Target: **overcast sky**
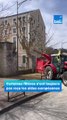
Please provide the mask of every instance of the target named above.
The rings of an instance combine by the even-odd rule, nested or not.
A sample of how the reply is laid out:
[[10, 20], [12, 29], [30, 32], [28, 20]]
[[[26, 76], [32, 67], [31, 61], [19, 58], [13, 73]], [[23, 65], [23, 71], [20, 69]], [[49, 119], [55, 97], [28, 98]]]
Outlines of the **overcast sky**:
[[[19, 12], [25, 12], [30, 10], [39, 9], [40, 9], [41, 13], [43, 17], [44, 22], [46, 27], [46, 32], [47, 34], [50, 28], [50, 31], [48, 37], [48, 38], [54, 33], [52, 40], [49, 45], [54, 45], [52, 44], [59, 43], [56, 45], [52, 47], [58, 48], [61, 47], [61, 42], [66, 42], [67, 40], [67, 0], [28, 0], [30, 1], [26, 2], [23, 4], [22, 5], [19, 10]], [[2, 5], [4, 7], [11, 6], [17, 1], [15, 0], [0, 0], [0, 10], [2, 9]], [[53, 24], [53, 15], [63, 15], [63, 24]], [[7, 14], [10, 15], [16, 13], [16, 5], [13, 5], [15, 6], [10, 9], [8, 10], [10, 11], [5, 11], [4, 14], [7, 15]], [[67, 43], [63, 43], [62, 46], [65, 48], [67, 48], [66, 45], [67, 47]], [[24, 0], [18, 0], [20, 2]], [[2, 16], [2, 13], [0, 13], [0, 16]]]

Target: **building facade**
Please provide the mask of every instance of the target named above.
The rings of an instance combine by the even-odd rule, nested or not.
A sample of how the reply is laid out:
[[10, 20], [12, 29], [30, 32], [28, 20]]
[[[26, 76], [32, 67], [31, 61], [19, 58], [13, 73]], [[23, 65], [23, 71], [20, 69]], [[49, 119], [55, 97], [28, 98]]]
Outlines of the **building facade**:
[[[35, 56], [38, 56], [38, 54], [34, 52], [34, 49], [36, 49], [40, 51], [45, 49], [45, 43], [46, 39], [45, 28], [44, 22], [39, 9], [37, 10], [35, 10], [23, 13], [18, 14], [18, 16], [16, 15], [9, 16], [1, 18], [0, 19], [0, 41], [5, 42], [7, 41], [15, 44], [15, 49], [16, 47], [15, 51], [17, 52], [17, 47], [18, 49], [18, 65], [19, 67], [24, 69], [28, 68], [32, 68], [34, 62]], [[33, 64], [32, 62], [33, 60]]]

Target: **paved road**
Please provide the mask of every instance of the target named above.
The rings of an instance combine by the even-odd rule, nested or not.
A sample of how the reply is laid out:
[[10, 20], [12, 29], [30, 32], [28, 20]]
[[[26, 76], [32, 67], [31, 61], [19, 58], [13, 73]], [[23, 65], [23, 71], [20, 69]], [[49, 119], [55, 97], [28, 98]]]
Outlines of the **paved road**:
[[0, 116], [0, 120], [67, 120], [67, 87], [64, 87], [63, 85], [63, 91], [59, 93], [49, 93], [43, 94], [43, 95], [36, 98], [32, 100], [27, 102], [28, 103], [22, 104], [19, 106], [4, 114]]

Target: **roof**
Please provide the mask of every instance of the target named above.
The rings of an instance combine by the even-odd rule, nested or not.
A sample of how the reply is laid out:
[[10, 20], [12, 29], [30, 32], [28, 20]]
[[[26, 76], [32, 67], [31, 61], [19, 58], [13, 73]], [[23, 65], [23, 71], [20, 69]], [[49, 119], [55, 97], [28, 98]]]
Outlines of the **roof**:
[[[18, 15], [24, 15], [30, 13], [37, 11], [41, 11], [38, 9], [34, 10], [33, 10], [21, 13], [18, 13]], [[0, 17], [0, 19], [12, 17], [17, 16], [17, 14], [15, 14], [13, 15], [4, 17]]]
[[57, 54], [51, 54], [51, 56], [60, 56]]
[[62, 55], [67, 55], [67, 53], [63, 52]]
[[[61, 53], [60, 55], [63, 55], [67, 56], [67, 53], [65, 52]], [[51, 56], [60, 56], [58, 55], [60, 54], [51, 54]]]

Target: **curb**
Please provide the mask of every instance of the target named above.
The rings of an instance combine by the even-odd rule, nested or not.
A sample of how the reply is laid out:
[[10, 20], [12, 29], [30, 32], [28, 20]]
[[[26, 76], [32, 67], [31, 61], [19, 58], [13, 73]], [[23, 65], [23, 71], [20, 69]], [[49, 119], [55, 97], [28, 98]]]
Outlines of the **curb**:
[[[0, 115], [4, 114], [5, 113], [13, 109], [13, 108], [18, 107], [20, 105], [23, 104], [33, 99], [35, 99], [37, 97], [41, 96], [42, 95], [46, 93], [38, 93], [39, 94], [32, 95], [23, 99], [23, 100], [20, 100], [20, 101], [16, 102], [9, 106], [5, 108], [3, 108], [2, 110], [0, 110]], [[47, 92], [46, 92], [47, 93]]]

